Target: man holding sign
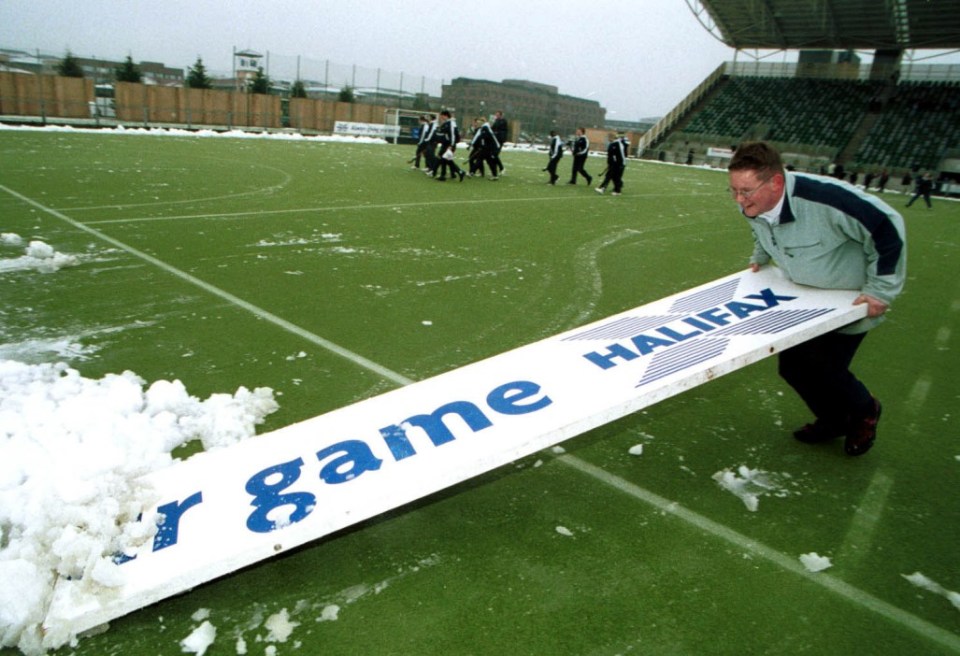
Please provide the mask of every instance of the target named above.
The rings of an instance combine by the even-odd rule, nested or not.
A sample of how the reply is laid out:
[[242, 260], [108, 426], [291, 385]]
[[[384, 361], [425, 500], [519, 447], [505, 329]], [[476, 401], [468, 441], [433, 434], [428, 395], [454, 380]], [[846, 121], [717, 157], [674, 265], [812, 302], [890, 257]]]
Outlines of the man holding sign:
[[809, 443], [824, 442], [843, 436], [846, 454], [857, 456], [867, 452], [874, 443], [882, 406], [848, 368], [868, 330], [880, 323], [890, 304], [902, 289], [906, 271], [906, 238], [902, 217], [886, 203], [858, 188], [834, 179], [785, 171], [779, 153], [766, 142], [754, 142], [741, 144], [728, 165], [730, 193], [754, 232], [755, 246], [749, 265], [754, 272], [773, 260], [794, 283], [829, 289], [853, 289], [861, 292], [853, 303], [869, 306], [866, 318], [783, 351], [779, 357], [779, 374], [795, 389], [813, 413], [816, 420], [793, 433], [798, 440]]

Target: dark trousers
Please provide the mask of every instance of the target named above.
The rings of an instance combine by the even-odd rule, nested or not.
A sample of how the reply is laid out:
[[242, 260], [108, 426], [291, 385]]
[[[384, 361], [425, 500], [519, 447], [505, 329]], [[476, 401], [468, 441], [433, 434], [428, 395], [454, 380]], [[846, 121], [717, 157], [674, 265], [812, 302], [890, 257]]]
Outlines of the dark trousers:
[[906, 206], [909, 207], [919, 198], [922, 197], [924, 200], [928, 208], [932, 207], [931, 198], [931, 192], [928, 190], [917, 190]]
[[416, 147], [414, 166], [419, 169], [421, 165], [421, 156], [426, 160], [430, 160], [426, 154], [427, 148], [427, 143], [421, 143]]
[[472, 151], [469, 160], [469, 170], [471, 174], [475, 174], [484, 175], [484, 162], [489, 168], [492, 176], [496, 177], [499, 172], [495, 151], [488, 148], [481, 148]]
[[425, 158], [426, 168], [435, 173], [439, 162], [436, 153], [436, 143], [431, 141], [427, 143], [423, 151], [423, 154]]
[[550, 159], [546, 168], [546, 169], [550, 176], [550, 183], [554, 184], [559, 177], [557, 173], [557, 167], [562, 156], [561, 156]]
[[452, 178], [460, 175], [462, 171], [453, 159], [447, 159], [442, 156], [450, 147], [442, 144], [439, 150], [440, 155], [437, 159], [438, 165], [437, 177], [444, 180], [447, 176], [448, 169]]
[[599, 187], [605, 189], [609, 183], [613, 182], [614, 192], [618, 193], [621, 192], [623, 184], [623, 177], [625, 166], [609, 165], [604, 179]]
[[807, 405], [817, 419], [841, 430], [852, 420], [871, 416], [874, 411], [873, 398], [865, 385], [848, 369], [866, 333], [851, 334], [831, 332], [783, 351], [779, 356], [779, 373], [794, 389]]
[[586, 179], [588, 185], [592, 183], [592, 178], [585, 170], [585, 163], [587, 159], [587, 155], [575, 155], [573, 159], [573, 165], [570, 183], [576, 184], [578, 173]]

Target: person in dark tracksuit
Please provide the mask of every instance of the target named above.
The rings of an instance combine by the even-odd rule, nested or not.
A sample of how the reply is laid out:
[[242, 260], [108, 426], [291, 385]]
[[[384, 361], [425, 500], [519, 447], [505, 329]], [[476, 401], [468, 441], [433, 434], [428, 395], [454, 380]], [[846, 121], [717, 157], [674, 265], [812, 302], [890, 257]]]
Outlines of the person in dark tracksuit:
[[564, 147], [564, 143], [555, 130], [550, 130], [549, 153], [549, 160], [547, 166], [544, 170], [549, 173], [550, 177], [549, 184], [553, 185], [559, 177], [557, 173], [557, 167], [563, 155]]
[[607, 167], [605, 176], [599, 187], [596, 189], [597, 193], [603, 194], [608, 184], [612, 182], [614, 187], [613, 195], [620, 195], [623, 187], [623, 176], [626, 164], [627, 147], [625, 138], [611, 134], [607, 150]]
[[914, 194], [905, 207], [909, 207], [919, 198], [923, 198], [928, 209], [932, 209], [931, 196], [933, 188], [933, 180], [931, 174], [928, 172], [917, 176], [916, 180]]
[[419, 170], [421, 165], [421, 158], [427, 159], [425, 153], [429, 139], [430, 118], [426, 115], [421, 115], [419, 119], [420, 123], [419, 129], [418, 140], [415, 155], [412, 166], [412, 168]]
[[471, 151], [469, 158], [469, 176], [479, 173], [480, 177], [484, 176], [484, 162], [490, 168], [491, 180], [498, 180], [498, 174], [499, 170], [497, 165], [496, 154], [499, 150], [499, 143], [488, 122], [486, 117], [477, 117], [474, 122], [474, 134], [469, 147]]
[[460, 169], [454, 160], [457, 145], [460, 139], [460, 134], [455, 120], [449, 110], [443, 110], [441, 114], [441, 123], [437, 130], [439, 160], [437, 181], [446, 181], [447, 170], [449, 169], [451, 178], [459, 177], [461, 183], [465, 175], [464, 171]]
[[436, 115], [429, 115], [427, 125], [423, 128], [423, 132], [421, 138], [423, 145], [423, 154], [425, 158], [426, 167], [425, 172], [429, 175], [435, 175], [439, 163], [436, 155], [437, 141], [437, 132], [438, 124]]
[[495, 112], [495, 117], [491, 127], [499, 145], [498, 146], [495, 155], [498, 169], [493, 172], [499, 176], [504, 169], [500, 154], [502, 148], [508, 137], [508, 122], [503, 116], [503, 112], [499, 110]]
[[577, 175], [579, 174], [586, 178], [588, 186], [592, 184], [592, 177], [585, 171], [585, 165], [589, 151], [589, 141], [586, 136], [585, 129], [581, 127], [576, 130], [576, 138], [572, 144], [573, 164], [571, 178], [568, 184], [575, 185], [577, 181]]

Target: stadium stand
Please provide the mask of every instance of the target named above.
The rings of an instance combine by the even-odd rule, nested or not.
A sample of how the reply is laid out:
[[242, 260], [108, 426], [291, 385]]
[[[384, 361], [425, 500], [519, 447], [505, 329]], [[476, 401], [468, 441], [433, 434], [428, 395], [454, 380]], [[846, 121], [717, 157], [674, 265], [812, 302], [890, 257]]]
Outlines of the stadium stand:
[[761, 3], [748, 3], [743, 0], [686, 0], [703, 25], [720, 40], [741, 52], [748, 49], [817, 50], [853, 53], [854, 49], [874, 49], [873, 64], [859, 66], [857, 57], [826, 66], [805, 66], [802, 61], [794, 67], [729, 64], [710, 78], [640, 140], [638, 154], [643, 157], [716, 165], [723, 161], [710, 158], [709, 152], [727, 150], [746, 139], [767, 139], [792, 156], [799, 169], [819, 170], [832, 163], [841, 164], [849, 171], [886, 169], [894, 176], [906, 171], [939, 170], [947, 177], [960, 178], [960, 67], [928, 66], [919, 74], [906, 53], [929, 49], [955, 49], [960, 47], [960, 15], [953, 0], [907, 0], [889, 5], [866, 0], [765, 0]]

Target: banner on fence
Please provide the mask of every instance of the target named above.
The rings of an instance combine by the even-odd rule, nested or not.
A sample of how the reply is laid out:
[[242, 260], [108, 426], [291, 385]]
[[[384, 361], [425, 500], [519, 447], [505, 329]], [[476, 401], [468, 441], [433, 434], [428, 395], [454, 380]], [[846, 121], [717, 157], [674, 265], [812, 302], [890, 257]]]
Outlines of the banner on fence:
[[395, 138], [399, 135], [400, 127], [396, 125], [391, 125], [364, 123], [341, 121], [336, 121], [334, 125], [334, 134], [352, 136], [363, 136], [387, 138]]

